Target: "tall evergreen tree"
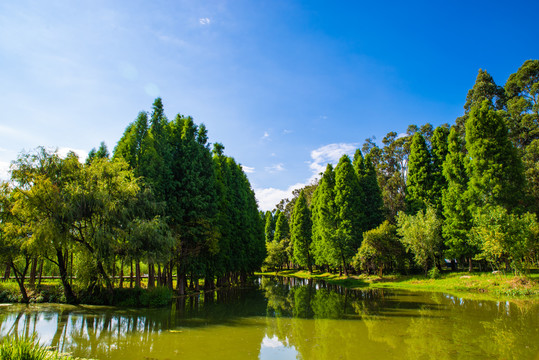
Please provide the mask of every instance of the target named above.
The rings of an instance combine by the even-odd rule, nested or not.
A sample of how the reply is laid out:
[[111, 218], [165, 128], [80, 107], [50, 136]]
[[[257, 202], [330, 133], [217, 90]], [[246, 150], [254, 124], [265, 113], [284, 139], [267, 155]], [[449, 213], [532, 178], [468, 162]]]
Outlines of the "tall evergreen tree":
[[467, 159], [464, 142], [455, 126], [453, 126], [448, 137], [448, 153], [443, 164], [443, 174], [447, 183], [447, 188], [443, 190], [442, 200], [444, 217], [442, 229], [443, 237], [447, 248], [446, 255], [450, 258], [468, 258], [471, 263], [471, 258], [476, 254], [478, 250], [470, 241], [469, 235], [472, 225], [472, 217], [470, 211], [470, 199], [467, 191], [469, 178], [467, 171]]
[[522, 191], [524, 183], [522, 164], [516, 153], [515, 149], [509, 140], [507, 128], [503, 118], [494, 109], [487, 99], [478, 107], [474, 107], [466, 124], [466, 146], [469, 155], [468, 170], [470, 177], [469, 191], [473, 201], [479, 206], [489, 204], [502, 206], [509, 210], [517, 206], [522, 199]]
[[271, 211], [266, 211], [265, 216], [265, 242], [269, 242], [273, 241], [274, 237], [276, 223], [276, 219], [277, 219], [279, 214], [279, 210], [278, 209], [274, 217]]
[[414, 214], [421, 209], [425, 209], [430, 200], [431, 178], [430, 154], [424, 138], [418, 131], [413, 137], [410, 149], [410, 154], [408, 164], [408, 170], [406, 186], [406, 195], [407, 209], [409, 213]]
[[327, 265], [338, 266], [340, 260], [338, 256], [335, 252], [334, 239], [336, 233], [337, 227], [336, 211], [334, 199], [335, 187], [335, 173], [331, 164], [328, 164], [324, 173], [313, 195], [312, 206], [312, 232], [311, 255], [312, 253], [315, 264], [321, 266]]
[[442, 204], [442, 195], [443, 191], [447, 186], [447, 182], [443, 174], [443, 164], [446, 158], [448, 151], [448, 144], [449, 128], [446, 124], [435, 128], [432, 138], [431, 145], [431, 178], [432, 180], [430, 196], [431, 201], [436, 210], [439, 218], [442, 214], [443, 209]]
[[295, 204], [292, 216], [291, 231], [291, 239], [293, 246], [293, 253], [295, 262], [301, 266], [307, 266], [310, 272], [312, 272], [312, 257], [310, 251], [310, 247], [312, 240], [312, 224], [310, 211], [308, 207], [305, 195], [303, 191], [301, 191]]
[[347, 266], [361, 244], [362, 234], [362, 227], [364, 220], [363, 210], [361, 208], [361, 191], [358, 180], [349, 157], [343, 154], [335, 170], [335, 202], [337, 229], [334, 245], [346, 275], [348, 275]]
[[279, 242], [284, 239], [290, 239], [290, 229], [289, 225], [288, 220], [285, 214], [279, 211], [275, 227], [274, 240], [278, 241]]

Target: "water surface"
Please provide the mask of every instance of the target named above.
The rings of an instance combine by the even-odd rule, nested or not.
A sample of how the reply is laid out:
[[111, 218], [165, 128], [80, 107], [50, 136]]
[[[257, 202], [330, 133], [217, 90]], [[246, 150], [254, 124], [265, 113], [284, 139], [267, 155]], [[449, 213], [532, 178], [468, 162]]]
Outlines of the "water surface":
[[77, 356], [101, 359], [172, 359], [179, 358], [198, 359], [413, 359], [528, 359], [539, 360], [539, 304], [527, 302], [517, 303], [465, 300], [454, 296], [438, 293], [377, 290], [356, 291], [309, 280], [278, 278], [262, 278], [250, 287], [225, 290], [179, 299], [170, 307], [162, 309], [125, 309], [110, 307], [45, 304], [33, 305], [0, 305], [0, 335], [38, 333], [42, 343]]

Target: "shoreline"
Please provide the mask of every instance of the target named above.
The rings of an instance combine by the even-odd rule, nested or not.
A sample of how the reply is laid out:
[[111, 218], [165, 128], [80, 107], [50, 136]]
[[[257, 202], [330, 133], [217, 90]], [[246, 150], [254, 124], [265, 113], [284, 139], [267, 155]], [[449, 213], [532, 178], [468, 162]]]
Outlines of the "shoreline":
[[340, 276], [336, 274], [317, 272], [310, 273], [304, 270], [284, 270], [276, 272], [258, 272], [254, 275], [268, 276], [293, 277], [297, 278], [321, 280], [348, 288], [361, 290], [368, 289], [382, 289], [416, 291], [437, 292], [442, 292], [468, 299], [479, 300], [507, 301], [518, 302], [526, 301], [539, 302], [539, 273], [521, 276], [475, 272], [443, 272], [439, 278], [435, 279], [426, 278], [422, 275], [386, 275], [382, 277], [375, 275], [366, 275]]

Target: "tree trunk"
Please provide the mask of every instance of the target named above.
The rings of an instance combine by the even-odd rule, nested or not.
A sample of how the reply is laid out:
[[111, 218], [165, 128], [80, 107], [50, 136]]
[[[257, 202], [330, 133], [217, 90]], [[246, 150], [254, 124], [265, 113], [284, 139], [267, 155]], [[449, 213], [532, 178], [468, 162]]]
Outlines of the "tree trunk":
[[469, 261], [469, 267], [468, 272], [472, 272], [473, 270], [472, 256], [471, 258], [470, 256]]
[[129, 287], [132, 288], [133, 288], [133, 262], [131, 258], [130, 263], [130, 282]]
[[184, 295], [185, 293], [185, 280], [184, 276], [181, 271], [181, 268], [179, 264], [177, 264], [177, 290], [179, 295]]
[[41, 259], [39, 269], [38, 286], [42, 285], [41, 284], [43, 269], [44, 263], [44, 259]]
[[66, 302], [71, 304], [76, 302], [77, 300], [74, 294], [68, 278], [68, 274], [63, 252], [60, 248], [57, 248], [56, 251], [58, 266], [63, 287], [64, 287], [64, 294], [66, 298]]
[[140, 262], [137, 260], [135, 263], [136, 270], [136, 274], [135, 287], [141, 287], [141, 277], [140, 266]]
[[154, 272], [155, 272], [154, 265], [153, 263], [149, 263], [148, 266], [148, 288], [153, 288], [155, 287], [155, 283]]
[[163, 286], [162, 275], [161, 271], [161, 267], [159, 263], [157, 265], [157, 274], [158, 284], [159, 286]]
[[168, 268], [167, 285], [170, 290], [173, 290], [173, 264], [171, 260]]
[[3, 280], [5, 281], [9, 280], [11, 269], [11, 265], [8, 263], [6, 266], [6, 268], [4, 274]]
[[123, 288], [124, 276], [124, 260], [122, 257], [120, 267], [120, 272], [119, 287], [120, 289]]
[[35, 282], [37, 270], [38, 260], [37, 256], [32, 259], [30, 274], [29, 277], [29, 284], [32, 288], [33, 287], [35, 286]]
[[27, 257], [25, 268], [21, 273], [18, 272], [16, 267], [12, 260], [11, 262], [11, 266], [15, 275], [16, 280], [18, 284], [22, 297], [22, 302], [24, 303], [28, 303], [29, 301], [27, 293], [24, 284], [26, 273], [28, 269], [30, 263], [28, 258]]

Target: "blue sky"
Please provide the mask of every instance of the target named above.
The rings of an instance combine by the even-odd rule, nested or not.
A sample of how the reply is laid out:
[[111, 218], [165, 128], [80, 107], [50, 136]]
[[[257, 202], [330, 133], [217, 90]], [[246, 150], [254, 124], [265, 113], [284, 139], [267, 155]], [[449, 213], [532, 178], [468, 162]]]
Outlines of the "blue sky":
[[177, 113], [194, 116], [195, 122], [206, 124], [211, 142], [223, 142], [226, 153], [244, 165], [262, 209], [270, 209], [296, 186], [308, 183], [328, 161], [335, 162], [345, 151], [350, 153], [368, 137], [375, 136], [379, 142], [389, 131], [404, 132], [409, 125], [453, 123], [462, 113], [467, 91], [473, 84], [479, 68], [486, 69], [501, 86], [525, 60], [539, 58], [537, 16], [539, 5], [538, 1], [420, 1], [416, 2], [308, 1], [104, 1], [46, 1], [6, 0], [0, 3], [0, 175], [5, 179], [7, 167], [20, 151], [43, 146], [77, 150], [82, 156], [103, 141], [112, 149], [129, 123], [143, 110], [150, 110], [155, 97], [162, 96], [167, 116], [172, 119]]

